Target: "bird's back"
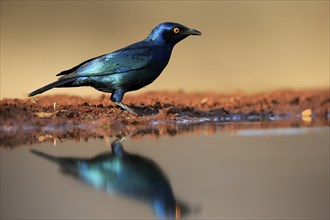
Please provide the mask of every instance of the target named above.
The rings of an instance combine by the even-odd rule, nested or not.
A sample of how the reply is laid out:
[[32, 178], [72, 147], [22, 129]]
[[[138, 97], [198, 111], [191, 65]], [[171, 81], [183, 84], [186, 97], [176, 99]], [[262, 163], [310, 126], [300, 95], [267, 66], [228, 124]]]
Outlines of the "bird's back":
[[62, 72], [57, 75], [63, 75], [60, 79], [75, 78], [76, 79], [72, 86], [91, 86], [99, 90], [106, 92], [111, 92], [118, 88], [123, 88], [127, 91], [137, 90], [149, 84], [155, 80], [166, 66], [169, 60], [171, 54], [172, 48], [168, 47], [160, 47], [148, 41], [142, 41], [108, 54], [106, 54], [84, 62], [73, 68]]

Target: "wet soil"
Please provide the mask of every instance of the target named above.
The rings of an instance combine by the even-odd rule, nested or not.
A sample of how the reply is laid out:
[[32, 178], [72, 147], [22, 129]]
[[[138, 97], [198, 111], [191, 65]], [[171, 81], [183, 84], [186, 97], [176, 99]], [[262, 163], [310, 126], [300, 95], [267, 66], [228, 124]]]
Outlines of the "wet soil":
[[[214, 132], [219, 126], [219, 122], [232, 122], [252, 121], [256, 122], [289, 119], [301, 120], [305, 126], [309, 126], [318, 123], [329, 126], [330, 104], [330, 98], [329, 89], [319, 89], [317, 90], [282, 90], [255, 94], [233, 93], [229, 94], [215, 93], [154, 92], [143, 93], [136, 95], [127, 94], [124, 99], [124, 103], [146, 115], [144, 116], [137, 116], [123, 110], [111, 103], [107, 94], [94, 98], [63, 95], [42, 95], [31, 98], [21, 99], [4, 99], [0, 101], [0, 146], [8, 147], [47, 141], [70, 139], [82, 140], [92, 137], [118, 136], [130, 134], [137, 137], [148, 134], [152, 136], [171, 135], [184, 132]], [[254, 123], [256, 127], [265, 126], [265, 123]], [[226, 124], [225, 129], [231, 129], [231, 125]], [[292, 126], [291, 121], [287, 126]]]

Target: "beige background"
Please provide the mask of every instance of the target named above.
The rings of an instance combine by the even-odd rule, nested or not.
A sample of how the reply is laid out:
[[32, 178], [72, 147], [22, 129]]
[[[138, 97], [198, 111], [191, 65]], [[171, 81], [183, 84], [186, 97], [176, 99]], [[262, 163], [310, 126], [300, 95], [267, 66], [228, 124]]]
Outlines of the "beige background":
[[[171, 60], [161, 76], [151, 85], [139, 91], [158, 90], [210, 91], [230, 92], [238, 90], [252, 92], [283, 88], [302, 88], [329, 87], [329, 1], [184, 1], [180, 2], [168, 1], [160, 2], [140, 1], [1, 1], [1, 98], [10, 97], [24, 97], [31, 91], [56, 80], [55, 74], [61, 71], [72, 67], [89, 58], [107, 53], [144, 39], [157, 24], [166, 21], [174, 21], [199, 30], [204, 34], [200, 37], [190, 37], [177, 45], [173, 52]], [[85, 95], [96, 95], [101, 93], [91, 88], [75, 88], [71, 89], [54, 89], [45, 94], [65, 93]]]

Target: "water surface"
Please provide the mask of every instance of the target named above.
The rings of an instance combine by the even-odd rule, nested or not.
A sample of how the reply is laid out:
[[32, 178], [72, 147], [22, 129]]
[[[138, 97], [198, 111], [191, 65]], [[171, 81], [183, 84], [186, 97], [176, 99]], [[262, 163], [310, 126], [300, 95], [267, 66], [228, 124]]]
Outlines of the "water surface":
[[202, 133], [196, 134], [189, 133], [172, 137], [162, 137], [156, 138], [146, 137], [136, 140], [129, 137], [120, 140], [115, 138], [107, 139], [90, 139], [86, 142], [64, 141], [55, 146], [51, 143], [45, 143], [28, 146], [23, 146], [9, 150], [1, 148], [1, 219], [137, 219], [174, 217], [201, 219], [211, 218], [220, 219], [258, 219], [329, 219], [329, 127], [319, 127], [257, 129], [244, 129], [228, 131], [218, 130], [213, 134]]

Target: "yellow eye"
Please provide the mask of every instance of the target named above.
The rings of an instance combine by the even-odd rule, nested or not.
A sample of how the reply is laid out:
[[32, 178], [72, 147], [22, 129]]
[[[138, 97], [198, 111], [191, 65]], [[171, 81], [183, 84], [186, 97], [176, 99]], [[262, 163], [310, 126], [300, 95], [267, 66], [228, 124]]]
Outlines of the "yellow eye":
[[173, 29], [173, 31], [176, 35], [177, 34], [180, 32], [180, 29], [176, 27], [176, 28]]

